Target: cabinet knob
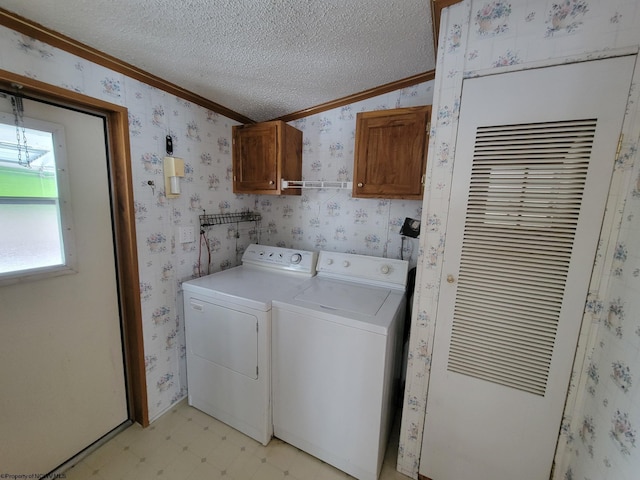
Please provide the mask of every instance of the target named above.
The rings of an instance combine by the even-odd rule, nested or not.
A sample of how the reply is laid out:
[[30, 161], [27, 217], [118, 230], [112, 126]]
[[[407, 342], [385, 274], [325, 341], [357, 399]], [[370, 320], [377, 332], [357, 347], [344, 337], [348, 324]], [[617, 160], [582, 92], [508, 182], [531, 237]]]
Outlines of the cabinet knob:
[[270, 182], [269, 180], [269, 185], [274, 185], [275, 183], [272, 179]]
[[361, 187], [360, 188], [364, 186], [365, 185], [361, 182], [360, 181], [357, 185], [357, 187]]

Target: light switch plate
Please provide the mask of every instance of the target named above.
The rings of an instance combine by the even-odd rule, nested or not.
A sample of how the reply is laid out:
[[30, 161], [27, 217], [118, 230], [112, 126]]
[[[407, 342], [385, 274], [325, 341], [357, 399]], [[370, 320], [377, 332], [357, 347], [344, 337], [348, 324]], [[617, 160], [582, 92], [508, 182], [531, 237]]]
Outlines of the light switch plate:
[[193, 226], [180, 226], [179, 229], [179, 243], [190, 243], [195, 241], [195, 231]]

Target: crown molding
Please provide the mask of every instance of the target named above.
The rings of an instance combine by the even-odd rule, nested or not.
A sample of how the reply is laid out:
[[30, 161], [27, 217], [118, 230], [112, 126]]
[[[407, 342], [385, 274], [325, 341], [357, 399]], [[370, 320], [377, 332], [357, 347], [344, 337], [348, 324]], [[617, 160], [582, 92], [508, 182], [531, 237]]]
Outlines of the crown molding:
[[[121, 60], [23, 17], [0, 7], [0, 24], [17, 32], [95, 63], [191, 102], [228, 118], [244, 124], [254, 124], [254, 120], [163, 79]], [[288, 122], [377, 96], [431, 80], [435, 79], [435, 70], [431, 70], [416, 75], [334, 100], [313, 107], [288, 114], [274, 119]], [[462, 0], [433, 0], [432, 6], [442, 8]]]
[[322, 104], [279, 117], [274, 120], [280, 120], [288, 122], [336, 108], [378, 96], [389, 92], [406, 88], [435, 79], [435, 70], [431, 70], [413, 76], [386, 84]]
[[243, 123], [256, 123], [251, 119], [247, 117], [154, 75], [123, 61], [84, 44], [7, 10], [0, 8], [0, 24], [15, 31], [100, 65], [181, 98], [236, 121]]

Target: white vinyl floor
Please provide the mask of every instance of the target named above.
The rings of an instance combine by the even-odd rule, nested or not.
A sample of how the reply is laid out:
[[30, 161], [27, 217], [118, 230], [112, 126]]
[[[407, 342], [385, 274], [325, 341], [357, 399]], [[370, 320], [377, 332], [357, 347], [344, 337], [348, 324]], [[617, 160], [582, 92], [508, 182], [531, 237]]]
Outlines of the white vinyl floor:
[[[352, 477], [286, 443], [274, 438], [266, 447], [211, 417], [189, 406], [185, 399], [145, 429], [135, 424], [120, 433], [59, 477], [68, 480], [218, 480], [329, 480], [348, 479]], [[410, 478], [395, 471], [398, 445], [398, 416], [386, 454], [380, 480], [406, 480]]]

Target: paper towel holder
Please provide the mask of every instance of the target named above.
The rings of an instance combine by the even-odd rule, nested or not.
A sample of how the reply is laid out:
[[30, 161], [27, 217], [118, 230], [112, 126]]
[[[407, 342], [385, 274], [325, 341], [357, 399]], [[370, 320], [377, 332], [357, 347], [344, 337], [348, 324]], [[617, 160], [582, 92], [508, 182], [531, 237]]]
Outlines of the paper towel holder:
[[180, 158], [169, 156], [164, 157], [165, 196], [168, 198], [175, 198], [180, 196], [180, 178], [184, 176], [184, 160]]
[[175, 198], [180, 196], [180, 177], [184, 177], [184, 160], [173, 156], [173, 140], [170, 134], [165, 137], [166, 151], [167, 155], [164, 159], [165, 195], [168, 198]]

